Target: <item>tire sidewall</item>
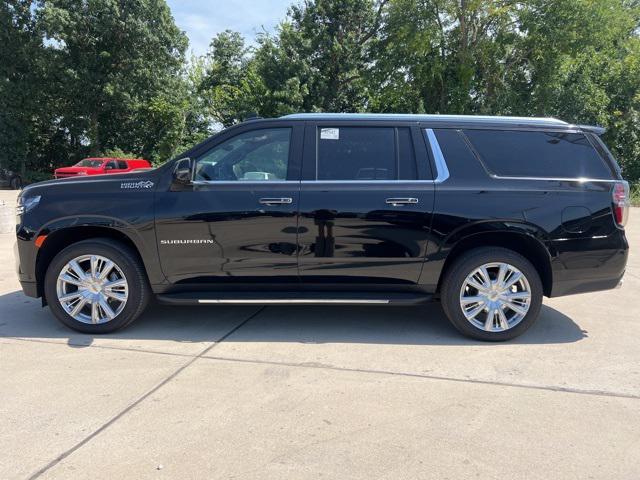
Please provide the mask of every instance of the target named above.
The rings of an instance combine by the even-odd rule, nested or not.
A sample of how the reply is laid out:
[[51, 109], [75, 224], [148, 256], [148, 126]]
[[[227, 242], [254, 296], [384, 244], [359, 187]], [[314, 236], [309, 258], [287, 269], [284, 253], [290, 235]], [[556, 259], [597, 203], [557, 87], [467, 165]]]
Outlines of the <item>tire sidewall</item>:
[[[539, 315], [542, 303], [543, 291], [542, 284], [538, 273], [534, 266], [524, 257], [513, 251], [501, 248], [481, 248], [467, 253], [458, 260], [448, 273], [442, 291], [442, 303], [444, 310], [451, 322], [461, 333], [476, 339], [488, 341], [505, 341], [519, 336], [534, 324]], [[508, 263], [522, 272], [528, 280], [531, 291], [531, 303], [527, 314], [514, 328], [501, 332], [487, 332], [476, 327], [467, 320], [460, 305], [460, 291], [467, 276], [475, 269], [485, 264], [494, 262]]]
[[[143, 297], [144, 293], [144, 285], [141, 285], [139, 274], [134, 263], [135, 259], [125, 246], [119, 244], [117, 249], [111, 242], [96, 240], [79, 242], [64, 249], [55, 257], [48, 267], [45, 277], [44, 293], [48, 304], [55, 316], [64, 324], [72, 329], [86, 333], [107, 333], [122, 328], [135, 319], [140, 309], [141, 302], [146, 301]], [[63, 308], [58, 300], [56, 288], [58, 275], [64, 266], [71, 260], [81, 255], [100, 255], [113, 261], [123, 273], [128, 283], [128, 298], [124, 309], [111, 321], [100, 324], [87, 324], [74, 319]]]

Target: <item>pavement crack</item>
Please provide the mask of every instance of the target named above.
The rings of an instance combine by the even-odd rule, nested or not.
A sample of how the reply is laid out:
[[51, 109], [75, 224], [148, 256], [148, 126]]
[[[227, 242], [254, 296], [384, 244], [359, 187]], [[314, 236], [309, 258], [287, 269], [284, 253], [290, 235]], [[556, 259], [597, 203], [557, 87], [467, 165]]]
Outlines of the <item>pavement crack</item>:
[[246, 359], [231, 357], [205, 356], [200, 357], [209, 360], [242, 363], [262, 364], [267, 365], [292, 367], [297, 368], [306, 368], [321, 369], [345, 372], [360, 373], [395, 376], [440, 381], [486, 385], [536, 390], [584, 395], [620, 398], [640, 400], [640, 395], [620, 392], [615, 392], [548, 385], [526, 384], [488, 380], [455, 377], [440, 375], [434, 375], [396, 371], [342, 367], [326, 364], [321, 364], [310, 362], [289, 362]]
[[159, 383], [141, 396], [93, 432], [54, 459], [29, 477], [29, 480], [36, 479], [52, 468], [107, 429], [132, 410], [175, 378], [187, 368], [233, 334], [262, 312], [267, 307], [263, 306], [222, 336], [216, 340], [197, 355], [192, 357], [188, 361]]

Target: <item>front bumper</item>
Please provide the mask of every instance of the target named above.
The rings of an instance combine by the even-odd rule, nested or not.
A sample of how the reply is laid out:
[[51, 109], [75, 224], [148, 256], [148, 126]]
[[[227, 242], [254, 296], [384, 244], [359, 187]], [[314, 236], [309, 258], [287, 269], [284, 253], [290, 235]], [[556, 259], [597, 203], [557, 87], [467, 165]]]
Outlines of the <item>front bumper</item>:
[[35, 298], [39, 298], [40, 296], [38, 293], [37, 283], [35, 282], [29, 282], [21, 281], [20, 283], [24, 294], [29, 297]]

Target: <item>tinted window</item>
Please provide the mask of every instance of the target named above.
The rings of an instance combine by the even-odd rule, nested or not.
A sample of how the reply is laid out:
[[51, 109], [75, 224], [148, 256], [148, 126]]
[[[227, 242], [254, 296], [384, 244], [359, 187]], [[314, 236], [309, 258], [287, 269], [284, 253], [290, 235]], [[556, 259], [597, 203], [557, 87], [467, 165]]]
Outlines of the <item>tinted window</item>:
[[127, 169], [128, 167], [127, 162], [123, 161], [118, 161], [118, 168], [121, 169]]
[[572, 178], [611, 178], [611, 172], [584, 135], [579, 133], [477, 130], [465, 130], [465, 133], [487, 167], [492, 173], [503, 176]]
[[418, 178], [415, 154], [411, 133], [409, 128], [398, 128], [398, 158], [399, 180], [413, 180]]
[[108, 161], [105, 165], [105, 169], [117, 169], [117, 166], [115, 161]]
[[318, 144], [317, 155], [317, 180], [393, 180], [398, 178], [397, 161], [395, 147], [395, 128], [365, 127], [355, 127], [325, 128], [318, 128], [317, 139]]
[[463, 136], [458, 130], [452, 129], [436, 129], [434, 132], [448, 168], [452, 175], [458, 180], [462, 179], [473, 180], [488, 176], [467, 144]]
[[287, 128], [278, 128], [276, 129], [261, 129], [240, 134], [216, 146], [197, 159], [195, 180], [218, 181], [269, 181], [286, 180], [287, 175], [291, 129]]

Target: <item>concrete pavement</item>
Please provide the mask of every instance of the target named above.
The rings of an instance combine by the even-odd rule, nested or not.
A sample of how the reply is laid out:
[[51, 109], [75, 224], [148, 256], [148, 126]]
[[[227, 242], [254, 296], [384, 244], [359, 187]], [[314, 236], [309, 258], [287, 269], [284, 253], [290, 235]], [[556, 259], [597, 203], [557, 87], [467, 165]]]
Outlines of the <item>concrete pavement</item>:
[[[260, 478], [513, 478], [603, 478], [636, 479], [640, 477], [640, 316], [636, 292], [640, 291], [640, 210], [633, 209], [628, 230], [632, 251], [623, 289], [545, 301], [539, 322], [521, 338], [505, 344], [486, 344], [464, 339], [450, 326], [437, 305], [414, 308], [332, 307], [152, 307], [128, 329], [102, 338], [78, 334], [57, 323], [48, 310], [22, 295], [13, 270], [12, 235], [0, 235], [0, 400], [0, 478]], [[13, 205], [12, 192], [0, 191], [0, 199]]]

